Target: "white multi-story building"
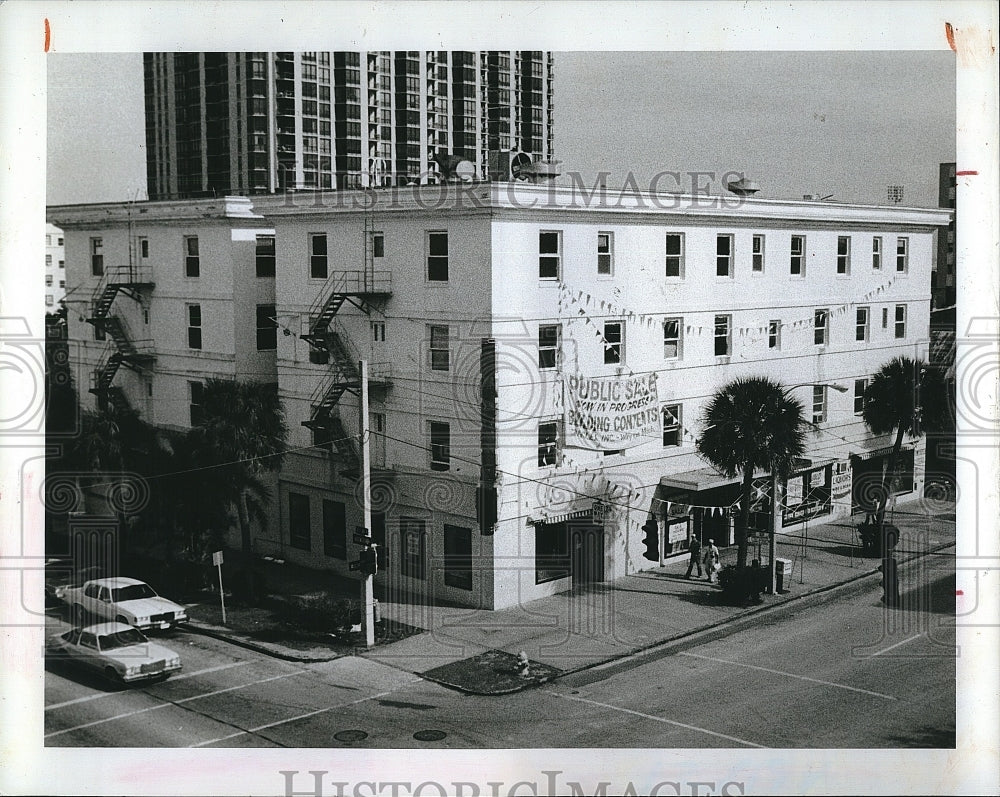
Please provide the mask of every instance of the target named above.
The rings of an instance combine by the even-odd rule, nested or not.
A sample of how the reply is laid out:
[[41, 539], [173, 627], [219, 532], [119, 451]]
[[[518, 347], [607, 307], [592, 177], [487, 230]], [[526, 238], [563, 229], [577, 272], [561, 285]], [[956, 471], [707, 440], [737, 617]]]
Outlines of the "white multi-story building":
[[63, 231], [51, 224], [46, 224], [45, 267], [45, 305], [46, 313], [53, 313], [58, 309], [59, 303], [65, 296], [66, 290], [65, 252]]
[[[78, 384], [119, 391], [152, 422], [182, 428], [196, 420], [201, 380], [212, 374], [277, 382], [291, 431], [269, 523], [254, 533], [257, 552], [346, 574], [357, 552], [351, 538], [362, 524], [358, 472], [360, 360], [367, 362], [374, 535], [385, 551], [378, 579], [389, 589], [494, 609], [659, 565], [645, 558], [645, 540], [659, 539], [659, 559], [684, 552], [693, 534], [731, 545], [739, 484], [716, 473], [695, 451], [702, 411], [715, 390], [738, 376], [765, 375], [782, 382], [803, 402], [811, 427], [805, 456], [787, 483], [782, 532], [866, 509], [892, 440], [871, 437], [860, 418], [866, 381], [893, 355], [925, 356], [933, 233], [951, 217], [948, 211], [736, 196], [663, 195], [498, 182], [347, 193], [142, 203], [137, 214], [117, 205], [50, 207], [49, 217], [65, 229], [72, 289], [91, 300], [86, 312], [70, 313], [70, 337], [87, 342]], [[923, 448], [907, 440], [898, 501], [922, 493]], [[768, 497], [763, 494], [755, 521], [764, 528]], [[111, 331], [108, 342], [93, 341], [93, 328]], [[113, 355], [130, 369], [107, 370]]]

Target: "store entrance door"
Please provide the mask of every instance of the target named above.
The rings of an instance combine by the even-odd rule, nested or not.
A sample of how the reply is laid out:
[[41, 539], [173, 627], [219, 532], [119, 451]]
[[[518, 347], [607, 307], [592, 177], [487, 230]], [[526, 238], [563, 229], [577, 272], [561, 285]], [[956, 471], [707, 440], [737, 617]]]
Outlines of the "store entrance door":
[[570, 522], [568, 526], [571, 560], [571, 572], [574, 584], [600, 582], [604, 580], [604, 531], [603, 526], [595, 526], [588, 523], [578, 525]]

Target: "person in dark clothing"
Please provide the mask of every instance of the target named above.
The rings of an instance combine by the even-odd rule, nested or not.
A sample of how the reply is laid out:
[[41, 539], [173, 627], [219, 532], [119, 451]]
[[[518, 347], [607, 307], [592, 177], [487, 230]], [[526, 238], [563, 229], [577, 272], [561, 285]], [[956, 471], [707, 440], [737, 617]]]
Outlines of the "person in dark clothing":
[[685, 577], [689, 579], [692, 573], [692, 569], [697, 565], [697, 574], [699, 578], [702, 576], [702, 570], [700, 554], [701, 550], [701, 545], [697, 537], [693, 537], [690, 542], [689, 547], [690, 558]]

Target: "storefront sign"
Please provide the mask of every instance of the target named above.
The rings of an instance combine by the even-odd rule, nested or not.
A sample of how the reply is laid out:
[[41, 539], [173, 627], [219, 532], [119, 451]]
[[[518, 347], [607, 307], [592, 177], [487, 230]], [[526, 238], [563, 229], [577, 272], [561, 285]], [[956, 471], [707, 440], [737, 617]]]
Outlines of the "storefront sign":
[[[803, 473], [797, 474], [788, 480], [785, 504], [782, 514], [782, 526], [788, 526], [817, 517], [830, 514], [832, 510], [831, 486], [832, 466], [828, 465]], [[802, 487], [806, 487], [805, 493]]]
[[850, 494], [852, 483], [852, 470], [849, 463], [837, 463], [833, 476], [832, 487], [832, 498], [836, 500], [844, 498]]
[[667, 527], [668, 541], [670, 543], [685, 541], [688, 536], [688, 524], [687, 521], [668, 523]]
[[580, 374], [566, 376], [565, 387], [568, 420], [567, 429], [570, 444], [585, 448], [608, 449], [626, 448], [656, 439], [661, 432], [659, 399], [655, 374], [588, 378]]

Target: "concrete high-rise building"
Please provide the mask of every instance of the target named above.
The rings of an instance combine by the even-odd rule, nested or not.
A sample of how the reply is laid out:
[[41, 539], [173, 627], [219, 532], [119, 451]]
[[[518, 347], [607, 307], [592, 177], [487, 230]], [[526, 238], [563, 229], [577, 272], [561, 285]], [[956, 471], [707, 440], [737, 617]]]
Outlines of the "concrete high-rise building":
[[472, 164], [461, 172], [466, 179], [488, 177], [491, 153], [524, 152], [533, 162], [553, 159], [553, 57], [543, 51], [433, 51], [315, 52], [146, 53], [144, 57], [148, 188], [150, 200], [234, 194], [262, 194], [294, 189], [337, 189], [435, 182], [442, 169], [434, 159], [449, 156]]
[[[956, 299], [955, 240], [956, 222], [954, 212], [947, 228], [939, 230], [937, 237], [936, 260], [931, 276], [932, 306], [936, 309], [946, 308], [955, 304]], [[939, 207], [956, 210], [956, 162], [939, 164]]]
[[65, 252], [63, 231], [51, 224], [46, 224], [45, 276], [45, 313], [55, 313], [66, 292]]

